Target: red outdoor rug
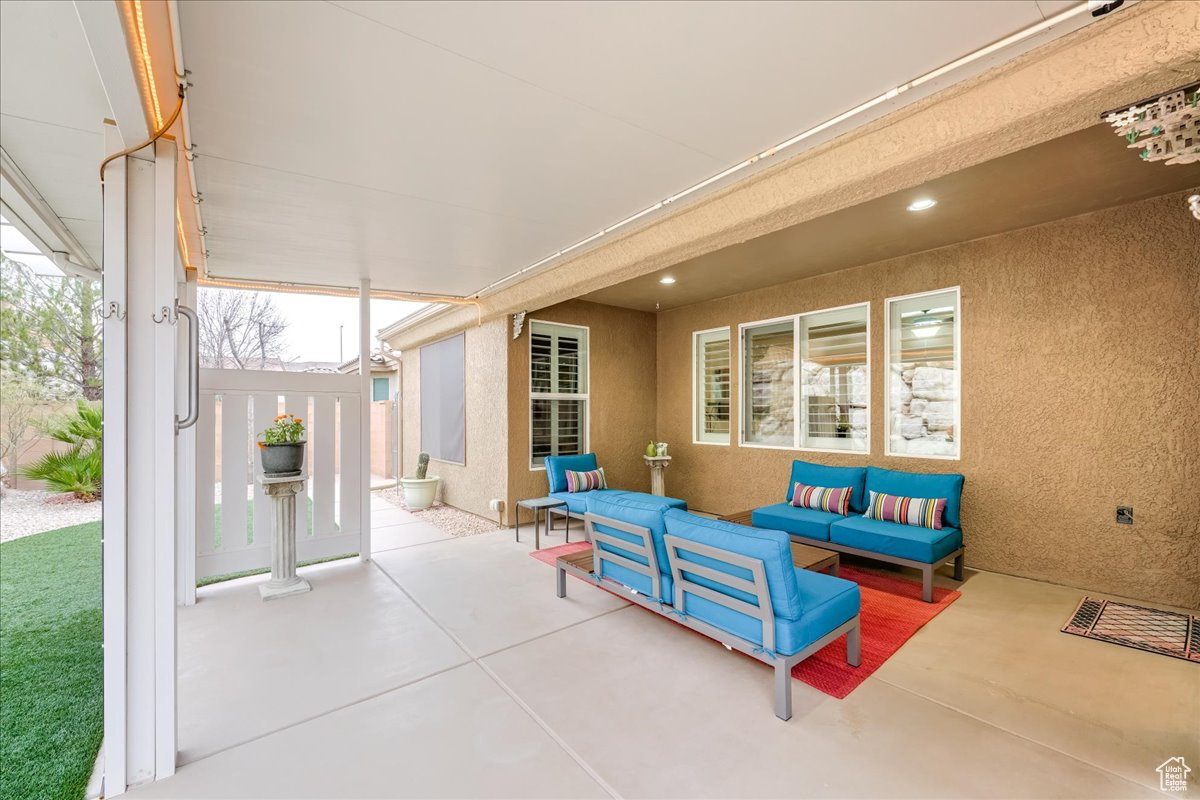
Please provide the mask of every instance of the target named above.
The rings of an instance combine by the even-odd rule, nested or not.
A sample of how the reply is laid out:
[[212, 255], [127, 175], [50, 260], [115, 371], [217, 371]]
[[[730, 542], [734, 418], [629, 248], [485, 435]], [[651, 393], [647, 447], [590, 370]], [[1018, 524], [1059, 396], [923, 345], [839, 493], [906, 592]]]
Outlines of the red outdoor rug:
[[[934, 587], [934, 603], [924, 603], [921, 598], [921, 583], [889, 575], [882, 575], [842, 564], [839, 577], [858, 583], [861, 594], [861, 611], [862, 651], [861, 666], [854, 668], [845, 663], [846, 640], [843, 636], [793, 668], [793, 677], [835, 698], [842, 699], [874, 672], [923, 626], [962, 595], [958, 591]], [[530, 553], [534, 558], [553, 566], [558, 557], [591, 548], [589, 543], [572, 543]]]

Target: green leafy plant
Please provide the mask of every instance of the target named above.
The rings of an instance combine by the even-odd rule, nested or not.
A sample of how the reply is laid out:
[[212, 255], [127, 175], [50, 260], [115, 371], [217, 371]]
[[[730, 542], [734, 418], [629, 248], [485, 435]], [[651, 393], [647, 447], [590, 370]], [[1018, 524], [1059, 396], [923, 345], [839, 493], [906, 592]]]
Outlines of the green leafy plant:
[[281, 414], [275, 418], [274, 424], [260, 433], [261, 445], [297, 444], [303, 441], [305, 429], [302, 419], [290, 414]]
[[96, 500], [101, 496], [103, 471], [102, 454], [103, 419], [100, 405], [78, 400], [75, 414], [56, 417], [39, 426], [44, 433], [53, 439], [68, 445], [68, 449], [49, 453], [20, 471], [25, 478], [43, 481], [51, 491], [74, 494], [78, 498], [88, 501]]

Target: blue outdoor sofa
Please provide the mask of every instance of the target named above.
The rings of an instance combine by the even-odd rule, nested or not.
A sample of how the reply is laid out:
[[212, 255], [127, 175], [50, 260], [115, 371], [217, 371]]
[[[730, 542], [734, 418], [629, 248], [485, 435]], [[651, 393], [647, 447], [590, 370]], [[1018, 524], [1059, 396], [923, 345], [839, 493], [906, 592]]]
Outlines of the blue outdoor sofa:
[[[962, 581], [964, 551], [961, 524], [961, 495], [964, 479], [961, 474], [924, 474], [903, 472], [874, 467], [835, 467], [794, 460], [785, 501], [753, 510], [751, 519], [754, 526], [785, 531], [798, 540], [822, 548], [920, 569], [922, 573], [923, 600], [933, 602], [932, 580], [934, 569], [953, 558], [955, 580]], [[902, 496], [926, 498], [946, 498], [942, 529], [938, 530], [865, 518], [861, 515], [866, 509], [870, 491]], [[812, 509], [792, 507], [791, 502], [794, 485], [798, 483], [829, 488], [852, 487], [849, 516]]]
[[[566, 471], [586, 472], [595, 470], [599, 467], [595, 452], [570, 456], [548, 456], [543, 459], [549, 487], [548, 496], [561, 500], [566, 503], [565, 507], [549, 509], [550, 530], [553, 530], [553, 515], [566, 516], [565, 524], [568, 531], [572, 513], [579, 519], [587, 512], [586, 504], [589, 497], [629, 495], [645, 498], [656, 497], [645, 493], [614, 489], [601, 489], [572, 493], [567, 491]], [[686, 501], [672, 498], [657, 498], [669, 501], [671, 507], [687, 510]]]
[[852, 582], [794, 567], [788, 534], [699, 517], [671, 505], [682, 501], [646, 495], [595, 493], [586, 499], [585, 527], [593, 546], [590, 564], [569, 556], [557, 560], [557, 596], [565, 597], [567, 572], [590, 580], [642, 606], [775, 667], [775, 714], [784, 721], [791, 718], [791, 668], [844, 634], [847, 638], [847, 662], [857, 668], [861, 658], [859, 587]]

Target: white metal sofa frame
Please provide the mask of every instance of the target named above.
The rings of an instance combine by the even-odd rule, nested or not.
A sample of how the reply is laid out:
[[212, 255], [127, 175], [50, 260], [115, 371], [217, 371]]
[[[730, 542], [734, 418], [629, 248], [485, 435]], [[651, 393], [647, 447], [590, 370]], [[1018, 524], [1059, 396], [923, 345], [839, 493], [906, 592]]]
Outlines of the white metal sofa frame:
[[[557, 563], [557, 597], [566, 597], [566, 573], [570, 573], [595, 582], [635, 603], [773, 667], [775, 671], [775, 715], [786, 722], [792, 715], [792, 668], [842, 635], [847, 635], [847, 662], [856, 668], [861, 664], [861, 631], [859, 614], [795, 654], [786, 656], [775, 652], [774, 631], [775, 619], [762, 561], [667, 534], [664, 538], [674, 585], [674, 606], [665, 605], [603, 574], [604, 561], [648, 577], [654, 597], [661, 597], [661, 575], [651, 532], [647, 528], [588, 513], [584, 515], [586, 536], [593, 543], [593, 573], [588, 573], [560, 559]], [[693, 594], [758, 620], [762, 626], [762, 646], [758, 645], [686, 614], [685, 594]], [[745, 580], [679, 557], [681, 551], [709, 557], [750, 571], [753, 579]], [[684, 571], [756, 596], [758, 606], [718, 592], [683, 577]], [[639, 542], [631, 542], [596, 529], [597, 523], [638, 537]], [[646, 565], [611, 551], [600, 549], [601, 543], [647, 559]]]

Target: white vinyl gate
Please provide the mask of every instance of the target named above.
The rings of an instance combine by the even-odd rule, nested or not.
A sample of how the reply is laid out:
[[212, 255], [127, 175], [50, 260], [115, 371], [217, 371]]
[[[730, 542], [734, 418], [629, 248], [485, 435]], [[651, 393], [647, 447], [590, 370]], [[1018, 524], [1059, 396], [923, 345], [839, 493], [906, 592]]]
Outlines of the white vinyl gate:
[[360, 375], [211, 369], [201, 370], [199, 417], [196, 436], [196, 579], [270, 566], [271, 518], [270, 498], [263, 496], [254, 479], [261, 469], [256, 443], [259, 432], [270, 426], [278, 414], [291, 413], [303, 419], [306, 429], [305, 473], [308, 477], [307, 502], [302, 496], [297, 511], [297, 554], [300, 561], [360, 552], [361, 493], [370, 477], [361, 475], [361, 418]]

